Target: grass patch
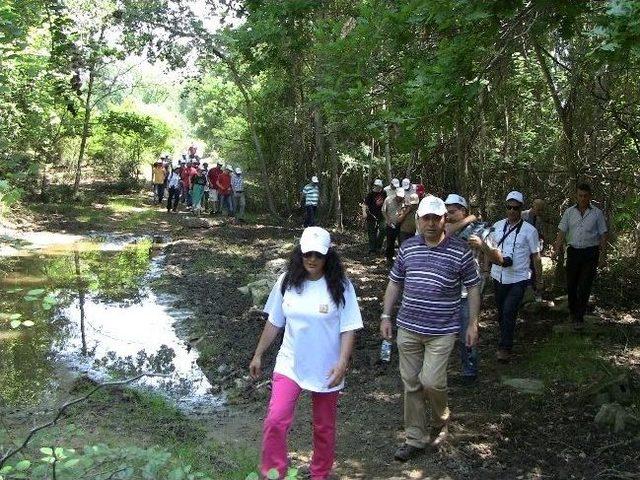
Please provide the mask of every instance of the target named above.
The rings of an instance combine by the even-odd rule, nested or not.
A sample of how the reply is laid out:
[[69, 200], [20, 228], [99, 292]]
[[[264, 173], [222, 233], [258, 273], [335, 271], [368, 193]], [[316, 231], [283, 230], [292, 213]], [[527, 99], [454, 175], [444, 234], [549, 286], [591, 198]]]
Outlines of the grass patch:
[[[30, 460], [32, 465], [25, 478], [42, 479], [51, 477], [40, 473], [36, 466], [43, 472], [47, 465], [41, 465], [41, 448], [61, 448], [65, 450], [74, 449], [76, 453], [69, 453], [69, 458], [79, 458], [78, 471], [59, 477], [74, 480], [105, 477], [92, 475], [82, 469], [90, 457], [104, 465], [103, 472], [127, 467], [136, 471], [129, 478], [167, 479], [172, 478], [191, 478], [186, 475], [181, 476], [176, 472], [201, 472], [213, 479], [244, 479], [248, 473], [254, 471], [259, 453], [250, 449], [222, 445], [211, 440], [205, 427], [188, 418], [169, 403], [160, 395], [124, 389], [98, 392], [89, 400], [76, 406], [56, 425], [37, 434], [24, 452], [16, 460]], [[22, 423], [11, 425], [10, 432], [0, 432], [0, 441], [6, 446], [13, 441], [17, 442], [25, 436], [31, 425]], [[96, 453], [86, 450], [95, 446], [99, 448]], [[145, 471], [144, 477], [138, 475]]]
[[600, 347], [591, 337], [569, 334], [567, 335], [553, 335], [534, 349], [524, 358], [524, 362], [511, 372], [515, 376], [521, 376], [525, 375], [542, 379], [547, 383], [560, 382], [581, 385], [585, 384], [607, 375], [611, 375], [619, 372], [619, 368], [612, 365], [606, 360]]

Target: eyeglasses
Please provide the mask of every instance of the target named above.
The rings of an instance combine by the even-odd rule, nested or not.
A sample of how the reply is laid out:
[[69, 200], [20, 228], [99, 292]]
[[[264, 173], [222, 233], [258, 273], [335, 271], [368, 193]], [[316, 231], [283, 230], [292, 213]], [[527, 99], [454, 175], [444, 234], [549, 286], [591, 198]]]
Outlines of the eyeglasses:
[[508, 205], [507, 204], [505, 208], [508, 210], [512, 210], [516, 211], [521, 210], [521, 206]]
[[326, 254], [323, 254], [319, 252], [314, 251], [310, 251], [302, 254], [302, 256], [306, 259], [310, 259], [308, 258], [314, 257], [319, 260], [323, 260], [326, 258]]

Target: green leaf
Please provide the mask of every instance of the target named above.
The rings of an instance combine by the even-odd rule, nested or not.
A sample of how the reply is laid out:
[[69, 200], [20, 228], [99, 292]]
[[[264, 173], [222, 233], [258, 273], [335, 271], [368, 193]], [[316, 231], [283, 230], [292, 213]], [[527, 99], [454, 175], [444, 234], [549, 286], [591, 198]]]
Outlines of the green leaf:
[[27, 295], [32, 296], [37, 296], [43, 294], [45, 291], [45, 289], [32, 289], [27, 292]]
[[19, 320], [14, 320], [10, 322], [10, 325], [13, 330], [14, 329], [20, 326], [22, 322]]
[[7, 465], [0, 469], [0, 474], [6, 474], [11, 472], [12, 470], [13, 472], [14, 467], [10, 465]]
[[9, 314], [11, 313], [0, 313], [0, 320], [16, 320], [22, 317], [23, 316], [19, 313], [15, 313]]
[[40, 447], [40, 452], [46, 455], [52, 455], [53, 453], [53, 449], [49, 447], [42, 447], [41, 449]]
[[25, 301], [30, 302], [37, 301], [38, 299], [37, 297], [29, 296], [25, 296], [24, 299]]
[[28, 460], [22, 460], [15, 465], [16, 470], [19, 471], [25, 471], [30, 468], [31, 464], [32, 463]]
[[30, 320], [25, 320], [27, 321], [23, 321], [22, 324], [23, 326], [30, 327], [34, 326], [35, 324], [34, 322]]
[[256, 472], [252, 472], [248, 474], [245, 480], [259, 480], [259, 476]]
[[78, 458], [74, 458], [64, 462], [63, 467], [66, 468], [71, 468], [77, 465], [80, 461], [80, 459]]
[[278, 480], [280, 476], [279, 477], [279, 473], [274, 467], [267, 472], [267, 479], [270, 480]]

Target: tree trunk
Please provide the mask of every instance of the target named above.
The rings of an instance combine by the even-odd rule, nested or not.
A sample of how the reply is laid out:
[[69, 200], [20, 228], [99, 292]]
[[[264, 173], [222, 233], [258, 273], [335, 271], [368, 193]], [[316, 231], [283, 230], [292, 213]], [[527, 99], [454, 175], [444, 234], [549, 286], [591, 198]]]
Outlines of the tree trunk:
[[340, 189], [340, 177], [341, 173], [340, 164], [340, 160], [338, 156], [335, 134], [332, 129], [328, 129], [327, 136], [329, 144], [329, 153], [331, 161], [332, 181], [332, 194], [333, 206], [335, 214], [335, 227], [339, 232], [343, 232], [344, 228]]
[[[324, 129], [324, 123], [322, 113], [319, 106], [316, 106], [313, 111], [314, 133], [316, 155], [315, 156], [315, 164], [313, 167], [316, 175], [320, 175], [324, 169], [326, 161], [326, 157], [324, 137], [325, 134]], [[324, 183], [320, 185], [320, 205], [327, 205], [328, 191]]]
[[78, 192], [81, 178], [82, 164], [88, 138], [91, 113], [91, 100], [93, 91], [93, 87], [95, 79], [95, 62], [90, 66], [89, 75], [89, 79], [86, 96], [84, 110], [83, 128], [82, 133], [80, 146], [76, 168], [73, 190], [73, 195], [76, 196]]

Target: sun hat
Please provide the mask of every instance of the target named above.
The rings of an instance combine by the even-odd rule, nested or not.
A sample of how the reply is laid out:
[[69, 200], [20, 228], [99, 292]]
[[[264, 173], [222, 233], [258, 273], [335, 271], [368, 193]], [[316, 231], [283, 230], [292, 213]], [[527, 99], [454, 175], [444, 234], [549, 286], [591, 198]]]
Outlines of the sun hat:
[[300, 246], [303, 254], [311, 251], [318, 252], [325, 256], [331, 244], [330, 233], [321, 227], [311, 226], [313, 227], [308, 227], [304, 230], [300, 239]]
[[423, 198], [418, 207], [417, 214], [420, 217], [430, 214], [439, 216], [443, 216], [446, 212], [446, 208], [445, 204], [442, 199], [439, 198], [432, 195], [428, 195]]
[[468, 204], [465, 198], [457, 194], [449, 194], [445, 200], [444, 202], [446, 206], [450, 205], [454, 205], [456, 204], [460, 205], [465, 208], [468, 208]]
[[524, 199], [523, 194], [517, 191], [512, 191], [506, 196], [506, 201], [513, 200], [514, 200], [520, 203], [520, 204], [524, 204]]

